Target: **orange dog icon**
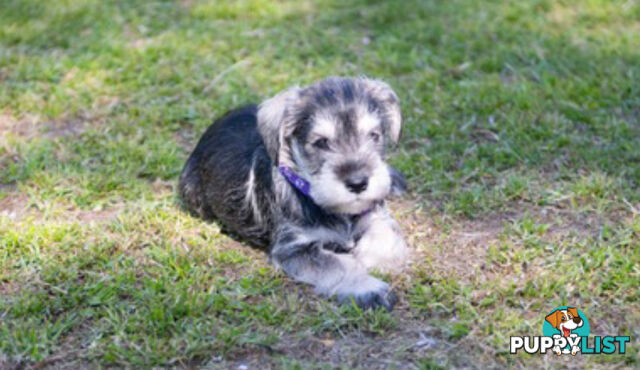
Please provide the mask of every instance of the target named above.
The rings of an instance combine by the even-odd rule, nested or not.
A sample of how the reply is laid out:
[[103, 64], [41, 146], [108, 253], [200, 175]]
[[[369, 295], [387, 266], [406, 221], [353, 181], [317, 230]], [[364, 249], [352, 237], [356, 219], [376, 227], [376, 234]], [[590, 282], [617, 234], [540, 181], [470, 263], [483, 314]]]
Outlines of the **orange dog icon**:
[[[578, 335], [571, 332], [578, 327], [583, 326], [584, 322], [579, 316], [576, 308], [568, 307], [567, 309], [561, 310], [557, 310], [548, 315], [545, 320], [551, 324], [555, 329], [559, 330], [564, 337], [574, 337]], [[581, 349], [577, 346], [573, 346], [570, 354], [574, 355]], [[561, 356], [562, 352], [558, 345], [552, 349], [557, 354]], [[569, 353], [568, 350], [564, 353]], [[560, 335], [556, 334], [554, 337]]]

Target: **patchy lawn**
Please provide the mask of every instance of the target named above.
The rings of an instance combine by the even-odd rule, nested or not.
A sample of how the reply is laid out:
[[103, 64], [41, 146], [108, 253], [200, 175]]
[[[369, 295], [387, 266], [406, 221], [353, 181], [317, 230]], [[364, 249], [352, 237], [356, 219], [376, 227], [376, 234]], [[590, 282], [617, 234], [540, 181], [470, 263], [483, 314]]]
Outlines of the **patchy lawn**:
[[[0, 367], [77, 368], [105, 366], [132, 367], [373, 367], [422, 368], [475, 367], [640, 367], [640, 3], [630, 0], [530, 1], [250, 1], [0, 0]], [[405, 123], [402, 142], [390, 160], [409, 177], [411, 194], [391, 204], [414, 251], [412, 267], [400, 276], [386, 276], [401, 298], [395, 312], [365, 312], [323, 301], [270, 267], [266, 256], [221, 234], [218, 226], [188, 216], [176, 206], [176, 178], [191, 148], [213, 118], [236, 105], [263, 99], [292, 84], [306, 84], [327, 75], [370, 75], [389, 81], [402, 100]], [[577, 305], [590, 319], [592, 335], [631, 335], [627, 355], [562, 357], [507, 354], [510, 335], [541, 335], [544, 316], [559, 305]]]

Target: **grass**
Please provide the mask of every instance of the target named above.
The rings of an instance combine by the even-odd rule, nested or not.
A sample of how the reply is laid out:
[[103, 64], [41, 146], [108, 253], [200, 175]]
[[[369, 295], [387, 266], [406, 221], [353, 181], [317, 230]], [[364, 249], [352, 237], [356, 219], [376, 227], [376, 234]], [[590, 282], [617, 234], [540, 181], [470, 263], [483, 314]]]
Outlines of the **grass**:
[[[364, 1], [198, 1], [0, 0], [0, 345], [0, 367], [238, 367], [384, 367], [437, 368], [460, 367], [639, 367], [640, 233], [640, 5], [634, 1]], [[412, 268], [399, 276], [387, 276], [401, 297], [395, 312], [365, 312], [324, 301], [272, 268], [264, 254], [232, 241], [215, 226], [181, 213], [175, 202], [176, 177], [197, 139], [214, 117], [237, 105], [263, 99], [292, 84], [305, 84], [326, 76], [363, 74], [384, 79], [394, 87], [403, 103], [403, 139], [390, 161], [409, 177], [411, 194], [391, 204], [414, 251]], [[510, 335], [540, 335], [544, 316], [555, 307], [566, 304], [578, 306], [590, 319], [592, 335], [631, 335], [632, 341], [625, 356], [580, 356], [572, 359], [507, 353]]]

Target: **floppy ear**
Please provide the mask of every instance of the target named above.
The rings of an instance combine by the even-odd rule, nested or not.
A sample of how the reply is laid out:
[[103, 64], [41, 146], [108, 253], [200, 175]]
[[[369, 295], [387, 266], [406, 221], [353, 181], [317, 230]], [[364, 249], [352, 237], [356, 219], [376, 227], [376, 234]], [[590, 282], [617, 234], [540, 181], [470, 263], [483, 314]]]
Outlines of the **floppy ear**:
[[568, 312], [574, 317], [579, 317], [579, 315], [577, 311], [577, 308], [567, 308], [567, 312]]
[[389, 138], [393, 144], [397, 143], [399, 139], [401, 131], [401, 110], [399, 100], [396, 94], [388, 84], [379, 80], [375, 80], [363, 77], [359, 79], [367, 86], [372, 96], [378, 101], [385, 117], [386, 125], [385, 130]]
[[278, 154], [283, 141], [283, 122], [285, 121], [289, 107], [294, 100], [298, 97], [300, 90], [298, 87], [292, 87], [261, 103], [258, 109], [257, 116], [257, 127], [267, 150], [269, 156], [276, 166], [278, 163]]
[[547, 316], [545, 319], [548, 322], [555, 328], [558, 328], [558, 324], [560, 323], [562, 313], [558, 310], [557, 310]]

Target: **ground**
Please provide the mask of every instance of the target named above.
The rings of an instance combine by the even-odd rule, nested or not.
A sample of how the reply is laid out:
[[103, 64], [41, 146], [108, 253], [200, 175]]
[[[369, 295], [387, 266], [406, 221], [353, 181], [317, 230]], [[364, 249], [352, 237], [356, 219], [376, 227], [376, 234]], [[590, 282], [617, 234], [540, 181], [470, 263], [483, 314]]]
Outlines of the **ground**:
[[[422, 1], [204, 1], [0, 0], [0, 361], [0, 368], [170, 367], [346, 367], [376, 368], [635, 367], [640, 366], [640, 41], [640, 5], [636, 0]], [[364, 75], [385, 79], [395, 88], [403, 104], [403, 138], [389, 160], [409, 178], [410, 193], [390, 203], [413, 250], [412, 264], [403, 274], [385, 275], [401, 299], [394, 312], [360, 310], [315, 297], [307, 287], [295, 283], [271, 267], [266, 255], [222, 234], [218, 226], [189, 216], [176, 203], [176, 182], [181, 167], [200, 134], [215, 117], [240, 104], [259, 101], [292, 84], [306, 84], [327, 75]], [[628, 335], [633, 338], [626, 355], [600, 356], [510, 355], [507, 346], [511, 335], [541, 335], [544, 316], [560, 304], [578, 306], [590, 319], [592, 335]]]

